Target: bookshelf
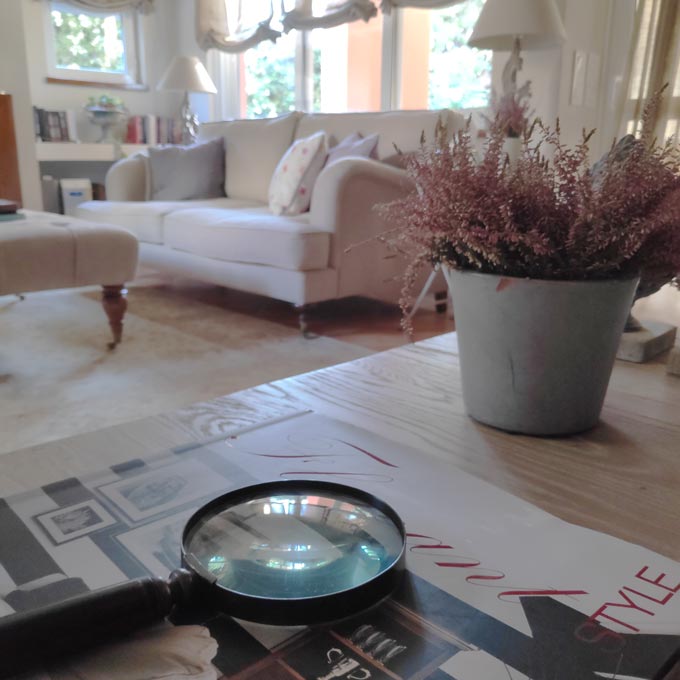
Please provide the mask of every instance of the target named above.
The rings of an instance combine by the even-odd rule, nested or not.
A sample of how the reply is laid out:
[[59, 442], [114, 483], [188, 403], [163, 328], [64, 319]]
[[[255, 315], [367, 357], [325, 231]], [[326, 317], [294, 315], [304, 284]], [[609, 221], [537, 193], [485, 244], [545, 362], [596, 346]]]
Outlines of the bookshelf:
[[146, 144], [126, 144], [118, 145], [103, 143], [52, 142], [37, 141], [36, 146], [36, 154], [38, 162], [77, 162], [81, 161], [88, 162], [115, 162], [121, 158], [147, 148]]

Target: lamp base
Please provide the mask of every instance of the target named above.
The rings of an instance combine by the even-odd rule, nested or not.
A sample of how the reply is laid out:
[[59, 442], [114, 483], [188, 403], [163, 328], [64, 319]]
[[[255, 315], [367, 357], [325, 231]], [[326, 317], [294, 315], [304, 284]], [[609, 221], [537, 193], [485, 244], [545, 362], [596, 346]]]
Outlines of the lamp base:
[[512, 51], [503, 69], [502, 76], [503, 95], [514, 95], [517, 91], [517, 75], [523, 66], [523, 60], [521, 57], [521, 52], [520, 37], [515, 37]]
[[192, 144], [195, 142], [198, 130], [199, 122], [197, 116], [190, 107], [189, 98], [189, 93], [185, 92], [183, 102], [180, 111], [180, 117], [182, 125], [182, 144]]
[[680, 376], [680, 347], [674, 347], [671, 351], [668, 362], [667, 367], [667, 373]]

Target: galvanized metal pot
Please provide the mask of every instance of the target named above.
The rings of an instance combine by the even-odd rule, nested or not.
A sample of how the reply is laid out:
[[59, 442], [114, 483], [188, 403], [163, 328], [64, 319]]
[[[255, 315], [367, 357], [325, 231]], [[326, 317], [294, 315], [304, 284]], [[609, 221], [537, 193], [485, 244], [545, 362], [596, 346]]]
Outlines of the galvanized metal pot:
[[638, 282], [637, 278], [594, 281], [562, 281], [526, 279], [447, 269], [445, 273], [451, 292], [459, 344], [463, 397], [469, 415], [480, 422], [508, 431], [536, 435], [565, 435], [590, 429], [598, 422], [618, 346]]

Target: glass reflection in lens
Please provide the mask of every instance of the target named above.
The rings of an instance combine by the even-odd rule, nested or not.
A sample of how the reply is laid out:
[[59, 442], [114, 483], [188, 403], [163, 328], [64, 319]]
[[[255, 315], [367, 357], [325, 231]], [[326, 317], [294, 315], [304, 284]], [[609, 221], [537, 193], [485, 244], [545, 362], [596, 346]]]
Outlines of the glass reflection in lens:
[[214, 575], [220, 585], [230, 590], [247, 595], [281, 599], [294, 599], [326, 595], [347, 590], [370, 580], [391, 567], [399, 557], [403, 543], [402, 535], [392, 519], [376, 508], [341, 494], [312, 495], [295, 491], [291, 493], [268, 495], [238, 504], [222, 511], [217, 510], [197, 523], [185, 539], [186, 552]]

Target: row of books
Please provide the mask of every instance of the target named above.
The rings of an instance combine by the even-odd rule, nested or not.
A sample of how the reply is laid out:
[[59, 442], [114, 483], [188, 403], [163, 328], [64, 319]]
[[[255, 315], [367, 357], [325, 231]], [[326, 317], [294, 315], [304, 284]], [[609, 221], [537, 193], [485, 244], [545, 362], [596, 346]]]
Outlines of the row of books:
[[[181, 121], [170, 118], [152, 115], [136, 115], [128, 118], [124, 142], [131, 144], [182, 144], [182, 132]], [[78, 141], [76, 130], [76, 110], [50, 111], [34, 106], [33, 110], [35, 133], [36, 139], [48, 142], [73, 142]]]
[[136, 115], [128, 118], [125, 143], [134, 144], [146, 144], [151, 145], [171, 143], [172, 144], [182, 144], [182, 132], [181, 121], [175, 119], [153, 115], [149, 115]]
[[33, 106], [33, 110], [35, 134], [36, 138], [45, 141], [77, 141], [76, 124], [76, 113], [74, 110], [56, 111], [50, 111]]

